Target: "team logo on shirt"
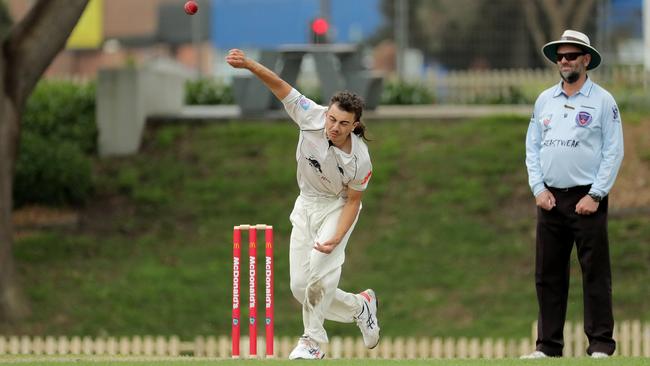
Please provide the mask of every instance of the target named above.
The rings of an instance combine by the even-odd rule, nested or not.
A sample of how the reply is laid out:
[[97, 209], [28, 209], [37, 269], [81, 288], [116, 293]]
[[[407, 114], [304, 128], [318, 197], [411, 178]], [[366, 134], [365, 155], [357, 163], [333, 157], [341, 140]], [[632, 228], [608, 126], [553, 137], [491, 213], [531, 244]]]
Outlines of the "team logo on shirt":
[[306, 159], [312, 167], [319, 171], [319, 173], [323, 173], [320, 163], [313, 157], [307, 157]]
[[618, 106], [613, 106], [612, 108], [613, 120], [618, 121], [619, 119], [619, 111], [617, 107]]
[[310, 108], [310, 104], [308, 99], [304, 96], [301, 96], [298, 102], [299, 106], [304, 110], [306, 111]]
[[592, 117], [590, 113], [583, 111], [582, 111], [577, 114], [576, 118], [576, 122], [577, 126], [582, 127], [586, 127], [591, 123], [593, 118]]

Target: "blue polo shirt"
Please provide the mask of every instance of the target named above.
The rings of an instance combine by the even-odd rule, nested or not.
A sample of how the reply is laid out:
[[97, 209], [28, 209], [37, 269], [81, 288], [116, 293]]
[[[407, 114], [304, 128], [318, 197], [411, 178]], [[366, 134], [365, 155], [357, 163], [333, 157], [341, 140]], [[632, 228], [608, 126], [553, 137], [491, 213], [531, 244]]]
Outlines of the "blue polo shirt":
[[588, 78], [581, 90], [572, 96], [567, 96], [562, 89], [562, 82], [542, 92], [536, 101], [526, 137], [526, 162], [531, 190], [536, 196], [545, 190], [544, 184], [557, 188], [591, 185], [590, 193], [594, 193], [604, 197], [608, 194], [614, 183], [623, 158], [624, 150], [621, 117], [615, 101], [611, 94]]

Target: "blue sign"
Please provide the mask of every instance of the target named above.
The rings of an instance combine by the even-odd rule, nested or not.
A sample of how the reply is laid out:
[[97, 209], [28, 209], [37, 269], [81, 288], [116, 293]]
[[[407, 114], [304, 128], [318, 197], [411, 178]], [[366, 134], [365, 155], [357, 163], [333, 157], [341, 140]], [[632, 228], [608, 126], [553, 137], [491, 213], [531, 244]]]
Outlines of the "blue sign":
[[[212, 19], [212, 41], [216, 49], [245, 48], [273, 48], [286, 44], [308, 44], [310, 39], [310, 22], [320, 15], [320, 0], [215, 0], [211, 3]], [[384, 20], [380, 10], [381, 0], [330, 0], [330, 29], [329, 38], [332, 43], [357, 43], [375, 34], [383, 24]]]

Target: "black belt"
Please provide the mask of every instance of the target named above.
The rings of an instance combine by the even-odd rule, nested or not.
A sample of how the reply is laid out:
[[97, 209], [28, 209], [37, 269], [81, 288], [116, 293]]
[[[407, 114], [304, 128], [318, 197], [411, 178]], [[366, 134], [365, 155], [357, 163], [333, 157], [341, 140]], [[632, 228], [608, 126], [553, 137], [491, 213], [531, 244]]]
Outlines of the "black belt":
[[591, 185], [575, 186], [571, 187], [563, 188], [552, 187], [545, 184], [544, 184], [546, 188], [552, 191], [563, 192], [581, 191], [585, 190], [589, 190], [591, 187]]

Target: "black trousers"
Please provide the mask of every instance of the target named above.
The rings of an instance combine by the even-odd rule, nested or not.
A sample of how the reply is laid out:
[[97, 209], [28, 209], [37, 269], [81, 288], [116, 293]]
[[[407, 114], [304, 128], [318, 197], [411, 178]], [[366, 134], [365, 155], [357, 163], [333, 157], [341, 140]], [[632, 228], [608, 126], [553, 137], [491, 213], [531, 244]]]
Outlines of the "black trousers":
[[563, 334], [568, 299], [570, 268], [570, 257], [574, 242], [577, 249], [577, 255], [582, 271], [584, 311], [584, 330], [589, 341], [588, 354], [595, 352], [613, 353], [616, 345], [613, 336], [613, 328], [614, 324], [612, 306], [611, 274], [607, 226], [608, 200], [606, 196], [600, 203], [596, 213], [589, 215], [578, 215], [575, 211], [576, 204], [588, 193], [590, 186], [581, 186], [567, 189], [547, 188], [556, 197], [556, 206], [549, 212], [538, 207], [537, 218], [535, 281], [539, 308], [537, 349], [550, 356], [562, 356], [564, 343]]

